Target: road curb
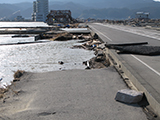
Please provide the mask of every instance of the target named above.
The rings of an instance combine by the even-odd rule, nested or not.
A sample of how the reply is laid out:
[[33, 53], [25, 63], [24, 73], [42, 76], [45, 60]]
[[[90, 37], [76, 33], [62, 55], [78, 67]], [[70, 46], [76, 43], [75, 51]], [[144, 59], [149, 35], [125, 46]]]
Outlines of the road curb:
[[[152, 95], [146, 88], [148, 88], [144, 86], [148, 86], [147, 85], [141, 81], [142, 79], [137, 73], [136, 75], [136, 71], [133, 70], [121, 57], [117, 54], [115, 50], [112, 50], [107, 48], [105, 49], [106, 57], [107, 55], [115, 68], [119, 73], [122, 77], [128, 86], [132, 89], [139, 90], [139, 91], [143, 91], [146, 97], [149, 104], [146, 108], [143, 109], [150, 109], [149, 111], [147, 110], [145, 111], [147, 112], [151, 112], [151, 111], [155, 113], [151, 113], [153, 117], [154, 116], [155, 117], [156, 116], [159, 120], [160, 112], [160, 104]], [[96, 33], [91, 29], [93, 28], [90, 28], [92, 36], [94, 34]], [[98, 39], [104, 43], [103, 39], [102, 38], [98, 36]]]
[[[132, 68], [128, 65], [127, 64], [115, 51], [116, 50], [111, 50], [107, 48], [106, 49], [106, 56], [108, 56], [110, 60], [113, 64], [117, 70], [121, 75], [128, 86], [132, 89], [139, 90], [139, 91], [143, 91], [149, 103], [149, 108], [151, 108], [156, 115], [159, 116], [160, 116], [160, 103], [158, 103], [158, 102], [150, 93], [144, 86], [141, 82], [139, 82], [142, 78], [137, 74], [135, 72]], [[90, 28], [91, 32], [92, 35], [96, 33]], [[98, 39], [104, 43], [104, 42], [98, 35]]]
[[125, 73], [126, 78], [130, 80], [135, 87], [140, 91], [143, 91], [145, 94], [150, 106], [153, 110], [156, 115], [160, 116], [160, 104], [158, 102], [147, 90], [139, 81], [141, 79], [143, 79], [141, 77], [137, 75], [133, 69], [128, 65], [126, 64], [128, 63], [124, 62], [122, 58], [113, 50], [106, 49], [106, 55], [108, 55], [114, 64], [115, 68], [119, 71], [121, 71], [124, 75]]

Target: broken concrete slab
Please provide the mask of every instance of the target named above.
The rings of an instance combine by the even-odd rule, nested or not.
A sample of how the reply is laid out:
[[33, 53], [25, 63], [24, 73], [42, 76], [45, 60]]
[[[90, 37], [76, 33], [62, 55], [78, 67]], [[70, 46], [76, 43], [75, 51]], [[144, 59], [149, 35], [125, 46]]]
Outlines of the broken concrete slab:
[[119, 51], [118, 53], [128, 54], [132, 54], [145, 55], [153, 56], [160, 55], [160, 47], [158, 46], [146, 46], [144, 45], [149, 43], [147, 42], [140, 42], [138, 43], [131, 43], [115, 44], [107, 44], [106, 42], [105, 46], [110, 49], [115, 49]]
[[83, 34], [90, 34], [90, 30], [87, 28], [61, 28], [61, 30], [71, 33], [78, 34], [78, 33]]
[[160, 55], [160, 47], [158, 46], [146, 46], [138, 45], [136, 46], [122, 46], [124, 47], [120, 46], [114, 46], [114, 49], [121, 51], [119, 52], [122, 53], [135, 54], [142, 55], [146, 55], [153, 56]]
[[135, 43], [128, 43], [114, 44], [110, 44], [106, 43], [105, 46], [109, 48], [113, 47], [114, 46], [128, 46], [141, 45], [145, 45], [149, 43], [147, 42], [139, 42]]
[[137, 103], [141, 101], [143, 97], [143, 92], [135, 91], [136, 90], [122, 89], [124, 90], [119, 90], [116, 95], [115, 100], [121, 102], [129, 104]]

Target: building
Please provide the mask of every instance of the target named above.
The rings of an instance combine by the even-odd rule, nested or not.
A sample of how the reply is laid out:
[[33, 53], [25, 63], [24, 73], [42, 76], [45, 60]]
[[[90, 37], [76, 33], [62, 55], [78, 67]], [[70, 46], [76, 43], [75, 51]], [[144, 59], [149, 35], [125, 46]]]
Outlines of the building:
[[15, 21], [24, 21], [25, 19], [21, 16], [17, 16], [15, 19]]
[[48, 8], [48, 0], [37, 0], [33, 2], [33, 10], [32, 19], [33, 21], [37, 21], [46, 22], [47, 17], [49, 9]]
[[47, 16], [47, 22], [48, 24], [59, 23], [69, 23], [74, 22], [74, 20], [71, 15], [71, 11], [69, 10], [51, 10], [49, 14]]
[[136, 18], [139, 20], [145, 19], [143, 20], [148, 20], [149, 18], [150, 13], [146, 12], [137, 12], [136, 14]]

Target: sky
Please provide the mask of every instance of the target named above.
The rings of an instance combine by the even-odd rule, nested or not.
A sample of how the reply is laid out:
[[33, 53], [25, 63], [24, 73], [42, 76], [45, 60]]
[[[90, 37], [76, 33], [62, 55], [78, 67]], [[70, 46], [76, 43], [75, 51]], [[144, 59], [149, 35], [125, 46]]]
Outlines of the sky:
[[[0, 0], [0, 3], [14, 3], [27, 2], [32, 2], [37, 0]], [[72, 1], [74, 0], [51, 0], [53, 1]], [[160, 0], [153, 0], [156, 1], [160, 2]], [[50, 0], [48, 0], [50, 1], [52, 1]], [[77, 0], [75, 0], [75, 1], [76, 1]], [[79, 1], [80, 0], [78, 0], [78, 1]]]
[[14, 3], [27, 2], [32, 2], [36, 0], [0, 0], [0, 3]]

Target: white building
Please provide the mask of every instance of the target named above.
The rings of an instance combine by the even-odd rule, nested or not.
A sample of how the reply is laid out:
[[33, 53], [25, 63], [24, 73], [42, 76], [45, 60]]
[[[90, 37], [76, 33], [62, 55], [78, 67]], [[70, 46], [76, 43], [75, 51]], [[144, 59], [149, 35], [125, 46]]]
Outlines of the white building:
[[49, 11], [48, 6], [48, 0], [37, 0], [33, 2], [33, 9], [32, 20], [35, 21], [39, 21], [46, 22], [47, 16]]

